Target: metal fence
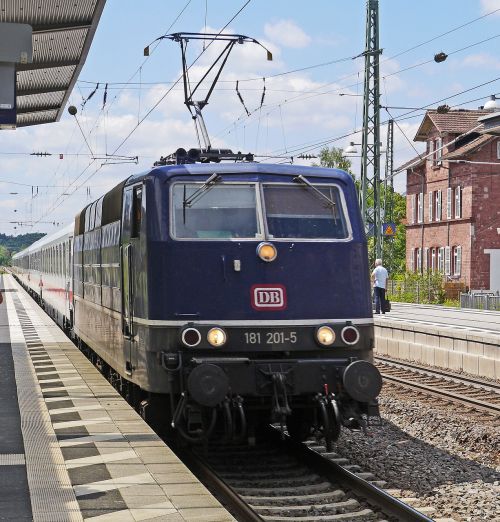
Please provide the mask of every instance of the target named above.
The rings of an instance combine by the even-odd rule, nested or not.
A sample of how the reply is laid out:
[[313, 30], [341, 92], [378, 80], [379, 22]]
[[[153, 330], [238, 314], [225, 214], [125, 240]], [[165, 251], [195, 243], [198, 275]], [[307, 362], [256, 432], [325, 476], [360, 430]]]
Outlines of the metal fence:
[[475, 292], [471, 293], [460, 293], [460, 308], [467, 308], [483, 310], [500, 311], [500, 296], [493, 293], [485, 292]]
[[387, 280], [387, 298], [392, 301], [400, 302], [419, 303], [437, 303], [439, 300], [439, 290], [429, 282], [410, 281], [400, 280]]

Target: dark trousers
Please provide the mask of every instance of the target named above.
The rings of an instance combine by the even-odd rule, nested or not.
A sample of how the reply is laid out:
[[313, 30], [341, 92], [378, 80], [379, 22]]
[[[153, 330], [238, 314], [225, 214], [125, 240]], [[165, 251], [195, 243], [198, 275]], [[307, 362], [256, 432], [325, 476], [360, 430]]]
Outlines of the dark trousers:
[[382, 310], [382, 313], [385, 313], [384, 305], [385, 303], [385, 295], [386, 291], [385, 288], [375, 287], [374, 286], [375, 307], [375, 311], [378, 315]]

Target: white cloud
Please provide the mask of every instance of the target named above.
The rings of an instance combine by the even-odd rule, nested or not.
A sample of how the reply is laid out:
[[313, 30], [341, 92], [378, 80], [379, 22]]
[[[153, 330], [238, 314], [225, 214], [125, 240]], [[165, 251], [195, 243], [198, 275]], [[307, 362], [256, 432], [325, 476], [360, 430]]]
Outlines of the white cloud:
[[492, 55], [485, 53], [479, 53], [466, 56], [460, 63], [460, 67], [477, 67], [493, 69], [500, 69], [500, 60]]
[[297, 25], [291, 20], [280, 20], [273, 24], [266, 24], [264, 28], [265, 35], [272, 41], [284, 47], [299, 48], [307, 47], [311, 43], [311, 38]]
[[[481, 10], [482, 14], [486, 14], [496, 10], [500, 8], [500, 0], [481, 0]], [[500, 15], [500, 11], [499, 10], [496, 14], [496, 15]]]

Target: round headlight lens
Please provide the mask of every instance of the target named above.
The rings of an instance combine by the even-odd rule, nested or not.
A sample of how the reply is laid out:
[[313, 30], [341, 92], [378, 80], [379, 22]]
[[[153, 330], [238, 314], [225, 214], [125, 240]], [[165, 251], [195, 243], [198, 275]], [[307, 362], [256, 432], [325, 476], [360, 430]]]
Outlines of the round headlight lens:
[[357, 343], [360, 339], [360, 335], [358, 329], [353, 326], [347, 326], [343, 328], [341, 333], [342, 339], [345, 343], [349, 345], [353, 345]]
[[189, 347], [194, 347], [198, 345], [201, 341], [201, 335], [199, 331], [195, 328], [186, 328], [182, 333], [181, 337], [183, 344]]
[[226, 341], [226, 333], [220, 328], [216, 327], [211, 329], [210, 329], [207, 335], [207, 339], [210, 344], [215, 347], [218, 347], [224, 345]]
[[335, 340], [335, 333], [332, 328], [327, 326], [323, 326], [317, 329], [316, 335], [317, 339], [320, 344], [325, 346], [329, 346], [333, 344]]
[[275, 260], [277, 256], [277, 250], [275, 246], [271, 243], [263, 242], [258, 245], [257, 249], [257, 253], [260, 258], [261, 259], [266, 262], [271, 262]]

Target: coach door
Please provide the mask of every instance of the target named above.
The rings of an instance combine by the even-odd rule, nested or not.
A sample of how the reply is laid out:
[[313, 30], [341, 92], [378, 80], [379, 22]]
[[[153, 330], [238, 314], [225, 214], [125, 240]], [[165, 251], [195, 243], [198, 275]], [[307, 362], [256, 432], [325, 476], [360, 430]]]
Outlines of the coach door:
[[122, 323], [124, 343], [125, 370], [128, 375], [132, 374], [137, 364], [137, 352], [135, 336], [134, 314], [136, 306], [137, 280], [136, 269], [139, 265], [140, 253], [140, 245], [139, 241], [142, 217], [142, 184], [125, 189], [124, 195], [122, 239], [122, 261], [123, 273], [122, 286], [123, 292]]

